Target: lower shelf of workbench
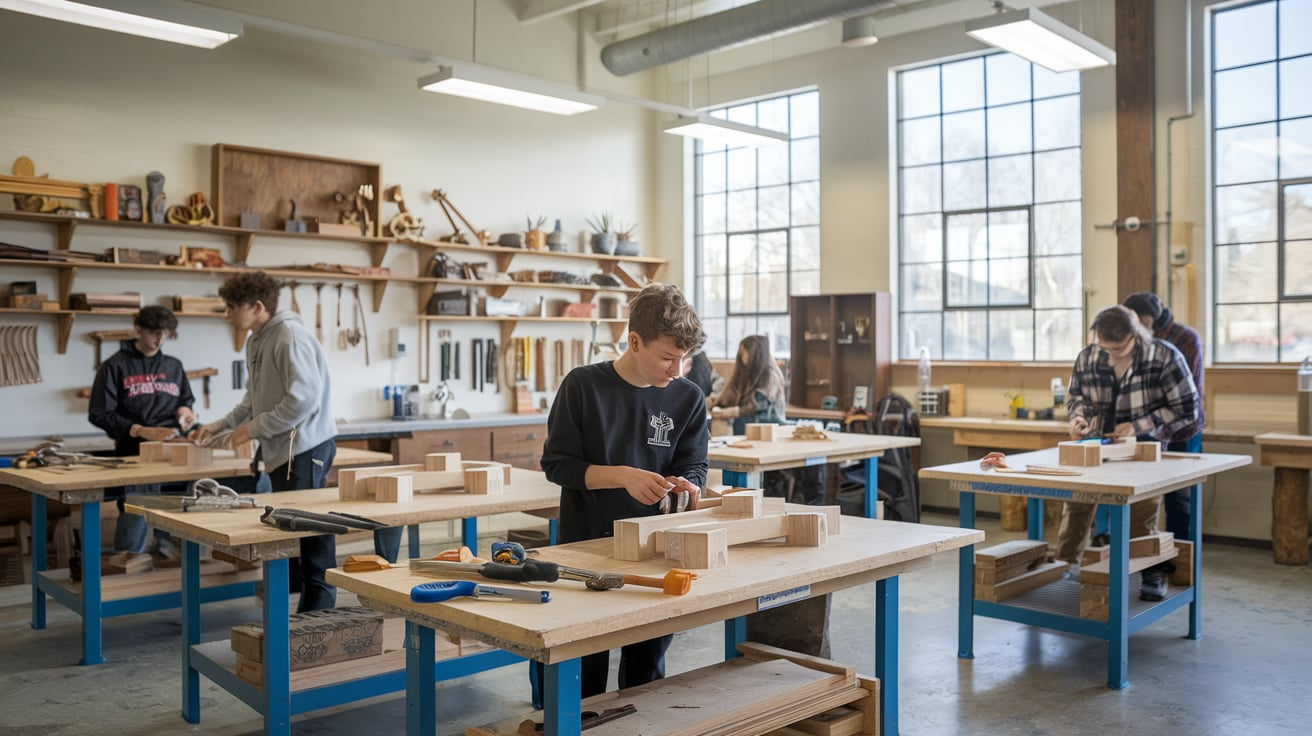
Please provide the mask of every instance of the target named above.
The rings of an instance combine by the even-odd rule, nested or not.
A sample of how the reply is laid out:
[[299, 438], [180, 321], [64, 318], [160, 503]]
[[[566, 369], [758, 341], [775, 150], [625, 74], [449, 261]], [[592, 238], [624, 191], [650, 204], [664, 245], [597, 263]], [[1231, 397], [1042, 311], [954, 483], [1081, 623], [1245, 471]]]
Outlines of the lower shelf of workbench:
[[[1107, 621], [1080, 617], [1080, 582], [1064, 578], [998, 603], [974, 600], [974, 615], [1008, 620], [1081, 634], [1088, 634], [1087, 626], [1106, 627]], [[1179, 597], [1188, 595], [1192, 588], [1185, 586], [1169, 586], [1163, 601], [1143, 601], [1138, 596], [1142, 575], [1135, 573], [1130, 575], [1126, 588], [1129, 596], [1128, 616], [1131, 621], [1160, 607], [1167, 606], [1172, 610], [1187, 601], [1175, 601]], [[1062, 624], [1072, 619], [1080, 623], [1080, 628], [1073, 629]]]
[[[101, 575], [101, 601], [106, 602], [132, 599], [171, 593], [181, 593], [181, 568], [164, 568], [140, 573]], [[262, 576], [260, 569], [240, 570], [230, 563], [214, 560], [203, 560], [200, 567], [200, 581], [202, 589], [212, 587], [260, 580]], [[41, 578], [62, 588], [72, 595], [78, 596], [82, 595], [82, 583], [71, 581], [68, 569], [61, 568], [40, 572]]]

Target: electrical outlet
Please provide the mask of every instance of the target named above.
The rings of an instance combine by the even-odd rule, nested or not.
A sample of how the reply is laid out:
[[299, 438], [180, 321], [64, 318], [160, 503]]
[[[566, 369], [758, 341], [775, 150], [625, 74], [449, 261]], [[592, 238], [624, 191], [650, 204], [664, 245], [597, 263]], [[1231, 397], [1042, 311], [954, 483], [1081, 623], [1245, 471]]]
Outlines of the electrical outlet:
[[1186, 265], [1189, 261], [1188, 247], [1181, 245], [1171, 246], [1170, 255], [1171, 265], [1180, 266]]

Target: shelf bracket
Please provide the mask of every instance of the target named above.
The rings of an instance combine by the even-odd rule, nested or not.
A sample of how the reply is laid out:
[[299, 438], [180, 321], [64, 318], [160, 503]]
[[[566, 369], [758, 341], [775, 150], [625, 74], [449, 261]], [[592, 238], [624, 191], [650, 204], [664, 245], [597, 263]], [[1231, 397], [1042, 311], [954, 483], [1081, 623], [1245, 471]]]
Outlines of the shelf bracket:
[[500, 327], [500, 333], [501, 341], [499, 344], [503, 346], [507, 344], [511, 338], [515, 330], [518, 321], [512, 319], [501, 322]]
[[388, 242], [380, 243], [369, 243], [369, 248], [371, 264], [374, 268], [381, 268], [385, 258], [388, 248]]
[[254, 232], [244, 232], [235, 236], [234, 247], [234, 258], [235, 262], [248, 265], [248, 261], [255, 235]]
[[58, 314], [56, 323], [57, 335], [57, 350], [58, 354], [62, 355], [66, 353], [72, 330], [75, 318], [75, 315], [71, 313]]
[[384, 280], [380, 280], [371, 282], [371, 287], [373, 308], [373, 312], [376, 314], [380, 311], [381, 303], [387, 287], [388, 282]]
[[57, 249], [66, 251], [71, 249], [71, 244], [76, 226], [76, 220], [70, 220], [59, 222], [56, 226], [58, 243]]
[[70, 295], [77, 271], [77, 267], [69, 267], [60, 271], [58, 275], [58, 284], [60, 305], [62, 309], [70, 309]]

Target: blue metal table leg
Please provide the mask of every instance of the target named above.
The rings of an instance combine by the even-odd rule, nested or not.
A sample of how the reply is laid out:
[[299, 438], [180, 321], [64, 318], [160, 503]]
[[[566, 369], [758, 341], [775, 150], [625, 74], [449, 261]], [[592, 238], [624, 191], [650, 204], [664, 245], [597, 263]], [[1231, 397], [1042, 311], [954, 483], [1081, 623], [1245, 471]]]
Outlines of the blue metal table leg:
[[881, 733], [887, 736], [899, 736], [898, 700], [898, 576], [876, 581], [876, 643], [877, 649], [875, 662], [876, 676], [880, 682], [880, 708], [882, 724]]
[[1111, 543], [1109, 572], [1108, 649], [1108, 688], [1120, 690], [1128, 686], [1128, 562], [1129, 556], [1128, 545], [1130, 505], [1107, 505]]
[[182, 715], [187, 723], [200, 723], [200, 674], [191, 664], [191, 647], [200, 643], [200, 569], [199, 544], [186, 539], [183, 544], [182, 557], [182, 643], [181, 658], [183, 678]]
[[435, 633], [431, 628], [407, 620], [406, 624], [406, 736], [433, 736], [436, 732], [435, 676], [434, 662], [435, 658]]
[[32, 551], [31, 560], [31, 588], [32, 598], [31, 627], [38, 630], [46, 628], [46, 607], [45, 594], [40, 588], [40, 573], [46, 569], [47, 561], [46, 549], [47, 529], [47, 506], [45, 497], [33, 492], [31, 502]]
[[741, 488], [748, 487], [748, 474], [740, 471], [722, 470], [722, 482], [731, 487]]
[[[959, 568], [958, 657], [965, 659], [973, 659], [973, 544], [959, 549]], [[959, 527], [964, 528], [974, 528], [976, 512], [975, 507], [976, 500], [974, 492], [961, 492], [959, 503]]]
[[577, 658], [550, 665], [545, 666], [545, 684], [544, 736], [580, 736], [581, 729], [581, 660]]
[[1041, 498], [1029, 498], [1027, 504], [1027, 522], [1028, 538], [1032, 540], [1042, 540], [1044, 537], [1044, 500]]
[[462, 520], [462, 544], [468, 547], [477, 557], [478, 553], [478, 526], [477, 517], [469, 517]]
[[1202, 577], [1201, 548], [1201, 485], [1194, 485], [1189, 490], [1190, 502], [1189, 534], [1192, 542], [1193, 600], [1189, 606], [1189, 629], [1187, 638], [1193, 640], [1201, 639], [1202, 633], [1201, 581]]
[[407, 526], [408, 550], [411, 559], [420, 557], [420, 531], [418, 523]]
[[725, 620], [724, 624], [725, 642], [725, 660], [729, 660], [739, 656], [737, 646], [746, 640], [746, 616], [741, 616]]
[[866, 460], [865, 485], [864, 510], [866, 518], [872, 519], [876, 518], [878, 495], [878, 457], [871, 457]]
[[83, 654], [80, 664], [87, 666], [104, 662], [102, 644], [102, 600], [100, 554], [101, 539], [100, 528], [100, 502], [87, 502], [80, 505], [81, 518], [82, 592], [82, 648]]
[[288, 618], [289, 614], [288, 592], [288, 559], [266, 560], [263, 567], [264, 590], [263, 605], [264, 647], [263, 658], [263, 697], [264, 735], [269, 736], [288, 736], [290, 732], [291, 699], [290, 692], [290, 660]]
[[549, 520], [549, 545], [554, 546], [557, 544], [558, 532], [558, 519], [553, 518]]

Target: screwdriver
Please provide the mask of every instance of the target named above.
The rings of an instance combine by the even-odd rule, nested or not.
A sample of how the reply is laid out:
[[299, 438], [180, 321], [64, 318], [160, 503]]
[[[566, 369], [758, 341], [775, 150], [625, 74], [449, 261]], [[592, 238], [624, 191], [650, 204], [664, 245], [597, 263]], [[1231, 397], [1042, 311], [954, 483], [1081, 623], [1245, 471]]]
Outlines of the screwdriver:
[[512, 588], [480, 584], [470, 581], [441, 581], [420, 584], [413, 587], [410, 594], [412, 601], [424, 603], [441, 602], [458, 597], [497, 597], [545, 604], [551, 600], [549, 591]]

